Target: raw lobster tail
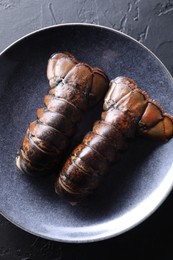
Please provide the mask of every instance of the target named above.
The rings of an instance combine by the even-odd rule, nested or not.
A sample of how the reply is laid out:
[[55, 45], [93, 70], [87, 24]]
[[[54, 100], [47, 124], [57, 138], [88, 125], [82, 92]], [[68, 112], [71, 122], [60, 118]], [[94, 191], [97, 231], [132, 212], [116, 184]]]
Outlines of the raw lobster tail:
[[77, 124], [82, 118], [88, 107], [96, 104], [104, 95], [108, 88], [108, 79], [104, 72], [97, 68], [93, 68], [87, 64], [78, 62], [71, 54], [65, 53], [56, 53], [49, 60], [47, 70], [47, 75], [51, 89], [44, 99], [45, 107], [37, 109], [37, 120], [31, 123], [27, 131], [16, 161], [18, 168], [23, 172], [33, 175], [43, 175], [52, 172], [57, 166], [61, 159], [62, 155], [68, 146], [71, 138], [75, 133]]
[[76, 147], [62, 169], [60, 175], [55, 184], [55, 189], [58, 194], [68, 199], [72, 204], [77, 202], [89, 194], [98, 187], [103, 178], [108, 172], [110, 164], [116, 161], [118, 155], [118, 151], [122, 150], [126, 145], [127, 139], [133, 137], [138, 134], [154, 139], [163, 140], [169, 140], [173, 135], [173, 119], [169, 114], [164, 114], [159, 104], [149, 98], [145, 92], [137, 88], [137, 86], [133, 80], [126, 77], [118, 77], [110, 82], [110, 88], [106, 96], [103, 108], [104, 110], [99, 121], [95, 122], [92, 131], [85, 136], [81, 144]]

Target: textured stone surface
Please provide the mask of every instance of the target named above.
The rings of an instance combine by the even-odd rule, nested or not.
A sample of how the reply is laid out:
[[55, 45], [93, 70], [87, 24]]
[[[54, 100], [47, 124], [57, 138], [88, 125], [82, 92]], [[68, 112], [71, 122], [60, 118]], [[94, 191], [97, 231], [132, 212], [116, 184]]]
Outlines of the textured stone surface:
[[[50, 25], [69, 22], [86, 22], [99, 24], [111, 27], [117, 29], [130, 35], [151, 49], [163, 62], [173, 75], [173, 32], [172, 28], [173, 20], [173, 0], [154, 0], [150, 1], [138, 0], [129, 1], [125, 0], [106, 0], [108, 1], [100, 0], [54, 0], [50, 1], [42, 0], [33, 1], [21, 0], [0, 0], [0, 51], [20, 37], [34, 30]], [[124, 235], [101, 242], [92, 244], [85, 244], [77, 245], [58, 243], [39, 238], [29, 234], [21, 230], [0, 216], [0, 259], [4, 260], [22, 259], [20, 260], [51, 259], [53, 260], [62, 259], [94, 259], [112, 259], [128, 256], [132, 256], [140, 259], [150, 257], [157, 257], [157, 259], [169, 259], [173, 258], [172, 246], [173, 232], [173, 212], [172, 210], [173, 196], [172, 192], [163, 205], [145, 222]]]

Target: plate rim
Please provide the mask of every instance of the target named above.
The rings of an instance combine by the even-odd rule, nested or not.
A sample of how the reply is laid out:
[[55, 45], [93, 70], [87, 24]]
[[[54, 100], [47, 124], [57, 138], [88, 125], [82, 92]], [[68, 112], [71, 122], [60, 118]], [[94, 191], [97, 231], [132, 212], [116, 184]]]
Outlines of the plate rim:
[[170, 77], [173, 79], [173, 77], [167, 68], [164, 64], [157, 56], [157, 55], [142, 43], [137, 40], [131, 36], [123, 32], [113, 28], [106, 26], [98, 24], [86, 23], [74, 22], [68, 22], [70, 23], [65, 23], [52, 25], [43, 27], [32, 31], [20, 37], [16, 40], [14, 41], [6, 47], [0, 52], [0, 56], [10, 49], [14, 45], [28, 37], [29, 37], [37, 33], [54, 28], [70, 26], [75, 26], [94, 27], [111, 31], [118, 34], [122, 35], [126, 38], [130, 39], [135, 42], [143, 48], [147, 50], [150, 54], [156, 58], [158, 62], [162, 65]]
[[[16, 221], [11, 218], [0, 208], [0, 214], [9, 221], [16, 226], [25, 231], [33, 235], [41, 237], [45, 239], [46, 239], [58, 242], [71, 243], [86, 243], [102, 241], [108, 239], [119, 236], [119, 235], [123, 234], [137, 226], [143, 222], [155, 212], [166, 199], [171, 192], [173, 188], [173, 181], [172, 183], [169, 187], [160, 201], [152, 210], [150, 210], [148, 214], [145, 214], [145, 216], [127, 228], [122, 230], [116, 234], [113, 232], [110, 234], [106, 236], [100, 235], [99, 237], [95, 238], [88, 239], [82, 238], [81, 240], [79, 239], [69, 238], [68, 240], [63, 238], [57, 238], [35, 232], [28, 229], [21, 225]], [[0, 52], [0, 57], [15, 45], [31, 36], [44, 31], [49, 30], [53, 28], [57, 28], [70, 26], [74, 26], [93, 27], [103, 29], [107, 31], [107, 30], [122, 36], [134, 42], [138, 45], [140, 46], [148, 52], [153, 58], [157, 60], [165, 71], [169, 78], [173, 81], [173, 78], [171, 74], [167, 68], [159, 58], [147, 47], [142, 43], [136, 40], [136, 39], [129, 35], [116, 29], [102, 25], [89, 23], [83, 23], [77, 22], [73, 23], [69, 22], [71, 23], [65, 23], [47, 26], [33, 31], [21, 37], [14, 41], [10, 44], [4, 49]]]

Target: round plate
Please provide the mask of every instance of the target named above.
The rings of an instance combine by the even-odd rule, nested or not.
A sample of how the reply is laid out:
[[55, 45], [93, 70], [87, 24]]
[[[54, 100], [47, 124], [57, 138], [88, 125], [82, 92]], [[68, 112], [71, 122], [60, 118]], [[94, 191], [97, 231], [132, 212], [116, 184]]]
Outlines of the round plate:
[[[110, 173], [101, 187], [91, 196], [77, 206], [72, 206], [57, 196], [54, 191], [54, 175], [41, 178], [35, 178], [21, 175], [15, 166], [15, 157], [30, 121], [36, 120], [36, 109], [43, 106], [43, 99], [49, 88], [46, 73], [47, 61], [51, 54], [55, 52], [67, 51], [71, 53], [79, 60], [101, 68], [107, 73], [110, 79], [123, 75], [133, 78], [137, 83], [139, 87], [146, 91], [150, 97], [160, 102], [166, 112], [173, 112], [173, 79], [158, 58], [142, 45], [128, 36], [112, 29], [94, 25], [84, 24], [64, 24], [43, 29], [30, 34], [14, 43], [1, 53], [0, 58], [0, 143], [1, 150], [0, 157], [0, 210], [5, 217], [21, 228], [38, 236], [57, 241], [72, 242], [88, 242], [102, 240], [125, 232], [140, 223], [154, 212], [171, 191], [173, 182], [173, 170], [172, 166], [173, 150], [173, 140], [163, 144], [138, 138], [129, 143], [129, 149], [120, 155], [120, 161], [110, 168]], [[86, 117], [80, 125], [78, 133], [74, 139], [73, 145], [79, 142], [84, 134], [90, 129], [94, 121], [100, 117], [102, 103], [87, 113]]]

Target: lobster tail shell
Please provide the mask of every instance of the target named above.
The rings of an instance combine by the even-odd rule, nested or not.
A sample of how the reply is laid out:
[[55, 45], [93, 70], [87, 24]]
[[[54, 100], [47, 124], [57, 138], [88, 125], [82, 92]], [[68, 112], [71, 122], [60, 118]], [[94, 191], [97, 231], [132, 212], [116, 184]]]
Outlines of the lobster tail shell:
[[82, 143], [77, 146], [73, 151], [63, 167], [55, 184], [55, 191], [61, 196], [67, 199], [70, 203], [75, 204], [91, 193], [96, 189], [103, 180], [105, 175], [108, 173], [110, 165], [117, 160], [119, 151], [124, 149], [127, 145], [128, 139], [133, 137], [137, 134], [150, 138], [164, 141], [170, 139], [173, 135], [173, 119], [169, 114], [165, 114], [158, 103], [148, 98], [147, 93], [137, 88], [136, 84], [132, 79], [125, 77], [118, 77], [110, 82], [110, 87], [105, 97], [103, 109], [100, 120], [96, 121], [91, 132], [88, 133], [83, 139]]
[[93, 104], [97, 101], [101, 99], [107, 90], [108, 86], [108, 79], [104, 72], [99, 69], [93, 68], [89, 65], [85, 63], [79, 63], [70, 53], [59, 53], [52, 55], [48, 62], [47, 71], [47, 75], [51, 89], [48, 94], [44, 97], [44, 101], [45, 107], [37, 109], [37, 120], [31, 122], [26, 134], [20, 150], [16, 160], [16, 164], [21, 171], [35, 176], [47, 174], [53, 172], [62, 158], [62, 156], [69, 145], [71, 140], [77, 129], [77, 124], [83, 117], [90, 105], [90, 95], [95, 96]]
[[47, 69], [47, 77], [49, 81], [49, 84], [51, 88], [55, 87], [67, 74], [78, 62], [73, 55], [72, 55], [68, 53], [56, 53], [52, 55], [48, 62]]
[[163, 112], [163, 110], [158, 103], [154, 101], [149, 99], [147, 107], [139, 123], [137, 131], [138, 131], [138, 134], [146, 137], [152, 139], [166, 141], [172, 138], [173, 136], [173, 118], [172, 116], [168, 114]]

